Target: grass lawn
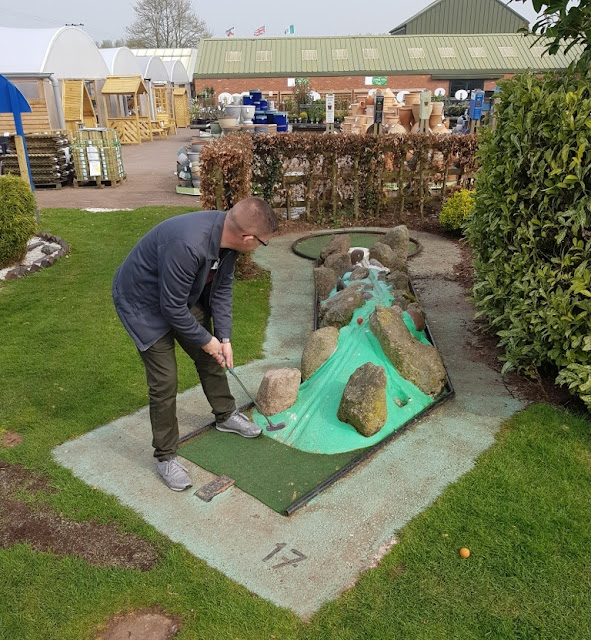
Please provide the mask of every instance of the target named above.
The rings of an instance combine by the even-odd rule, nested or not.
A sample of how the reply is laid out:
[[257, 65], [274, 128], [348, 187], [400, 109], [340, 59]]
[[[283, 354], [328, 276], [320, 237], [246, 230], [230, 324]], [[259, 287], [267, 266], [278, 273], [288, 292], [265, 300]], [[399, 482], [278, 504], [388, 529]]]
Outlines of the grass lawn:
[[[26, 544], [0, 550], [0, 640], [90, 640], [111, 614], [156, 605], [182, 618], [183, 627], [178, 639], [207, 640], [328, 640], [369, 639], [434, 640], [591, 638], [591, 426], [588, 421], [545, 405], [532, 406], [506, 423], [495, 446], [479, 458], [476, 467], [401, 531], [400, 541], [376, 568], [363, 575], [355, 587], [324, 607], [308, 624], [256, 596], [174, 544], [110, 496], [92, 489], [50, 460], [52, 447], [148, 404], [143, 369], [133, 345], [117, 319], [109, 296], [113, 272], [139, 237], [164, 218], [186, 211], [181, 209], [145, 208], [134, 211], [96, 214], [70, 210], [51, 210], [42, 213], [42, 227], [72, 244], [71, 256], [33, 276], [0, 284], [0, 429], [22, 433], [25, 442], [11, 449], [0, 448], [0, 460], [19, 464], [49, 477], [52, 490], [21, 498], [31, 504], [44, 503], [71, 519], [116, 523], [120, 530], [146, 538], [161, 556], [151, 571], [95, 568], [77, 557], [34, 552]], [[237, 282], [234, 341], [236, 365], [260, 356], [268, 306], [269, 280]], [[195, 384], [195, 371], [187, 357], [179, 357], [180, 388]], [[461, 560], [458, 549], [469, 546], [472, 556]]]

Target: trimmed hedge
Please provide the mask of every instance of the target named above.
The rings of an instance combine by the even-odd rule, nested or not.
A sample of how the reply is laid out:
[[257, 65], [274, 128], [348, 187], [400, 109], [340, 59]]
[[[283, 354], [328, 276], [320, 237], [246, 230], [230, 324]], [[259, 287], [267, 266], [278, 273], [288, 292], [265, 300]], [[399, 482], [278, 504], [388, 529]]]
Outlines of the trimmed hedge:
[[0, 268], [8, 267], [21, 260], [26, 253], [27, 241], [33, 236], [37, 229], [35, 213], [36, 209], [35, 199], [26, 183], [19, 177], [11, 175], [0, 176]]
[[558, 370], [557, 383], [566, 384], [591, 408], [591, 268], [589, 263], [591, 241], [591, 76], [578, 77], [568, 73], [560, 77], [551, 75], [540, 78], [527, 74], [501, 83], [500, 103], [496, 109], [497, 125], [494, 132], [483, 130], [478, 153], [481, 168], [476, 180], [476, 205], [474, 214], [466, 226], [466, 234], [473, 247], [476, 282], [473, 291], [475, 303], [499, 338], [506, 362], [504, 371], [514, 368], [537, 378], [542, 370]]

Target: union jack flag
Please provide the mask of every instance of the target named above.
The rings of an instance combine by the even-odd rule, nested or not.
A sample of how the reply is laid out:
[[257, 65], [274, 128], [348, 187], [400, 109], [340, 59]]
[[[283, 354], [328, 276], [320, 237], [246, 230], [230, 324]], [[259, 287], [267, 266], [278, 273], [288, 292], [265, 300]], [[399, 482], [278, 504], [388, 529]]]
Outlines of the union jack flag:
[[255, 30], [254, 32], [254, 36], [260, 36], [265, 34], [266, 28], [264, 25]]
[[230, 37], [234, 36], [235, 27], [234, 26], [226, 30], [226, 33], [227, 37]]

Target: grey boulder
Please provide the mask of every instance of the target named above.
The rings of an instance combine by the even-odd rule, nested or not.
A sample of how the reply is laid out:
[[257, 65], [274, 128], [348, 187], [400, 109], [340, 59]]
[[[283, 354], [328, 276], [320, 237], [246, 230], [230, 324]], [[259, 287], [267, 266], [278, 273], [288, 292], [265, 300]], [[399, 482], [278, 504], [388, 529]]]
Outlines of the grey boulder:
[[431, 345], [427, 345], [414, 338], [408, 330], [401, 316], [391, 308], [378, 306], [370, 317], [370, 328], [378, 340], [386, 356], [394, 366], [400, 375], [411, 382], [426, 394], [432, 397], [437, 397], [443, 389], [446, 381], [446, 372], [439, 352]]
[[384, 368], [370, 363], [366, 363], [358, 368], [350, 377], [345, 387], [337, 414], [339, 420], [351, 425], [365, 437], [369, 437], [380, 431], [387, 419], [386, 386], [386, 376]]
[[264, 415], [273, 415], [284, 411], [293, 405], [296, 401], [301, 379], [301, 374], [299, 370], [294, 368], [284, 368], [282, 369], [272, 369], [266, 372], [259, 388], [257, 396], [257, 403]]
[[336, 285], [338, 279], [336, 273], [331, 269], [321, 266], [313, 270], [315, 285], [319, 300], [325, 300]]
[[339, 329], [349, 324], [355, 310], [363, 305], [365, 301], [362, 294], [359, 290], [361, 283], [356, 283], [347, 287], [343, 290], [324, 301], [320, 306], [319, 314], [321, 327], [332, 326]]
[[336, 351], [339, 334], [339, 330], [335, 327], [327, 326], [311, 333], [307, 341], [302, 355], [301, 364], [301, 372], [302, 380], [306, 380], [311, 377], [316, 370]]

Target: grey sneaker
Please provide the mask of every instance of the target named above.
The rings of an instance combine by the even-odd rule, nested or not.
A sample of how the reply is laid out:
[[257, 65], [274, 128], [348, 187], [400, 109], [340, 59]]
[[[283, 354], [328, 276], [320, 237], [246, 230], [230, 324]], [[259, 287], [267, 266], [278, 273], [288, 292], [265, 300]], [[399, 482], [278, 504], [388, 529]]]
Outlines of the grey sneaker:
[[236, 433], [247, 438], [255, 438], [261, 434], [262, 430], [259, 426], [248, 420], [248, 418], [237, 410], [235, 410], [227, 420], [221, 423], [216, 423], [216, 428], [218, 431]]
[[179, 463], [177, 457], [171, 459], [162, 461], [157, 461], [157, 469], [160, 474], [169, 488], [174, 491], [181, 491], [192, 486], [190, 478], [185, 467]]

